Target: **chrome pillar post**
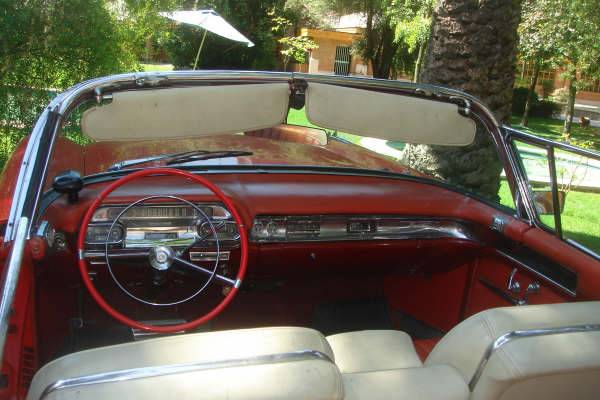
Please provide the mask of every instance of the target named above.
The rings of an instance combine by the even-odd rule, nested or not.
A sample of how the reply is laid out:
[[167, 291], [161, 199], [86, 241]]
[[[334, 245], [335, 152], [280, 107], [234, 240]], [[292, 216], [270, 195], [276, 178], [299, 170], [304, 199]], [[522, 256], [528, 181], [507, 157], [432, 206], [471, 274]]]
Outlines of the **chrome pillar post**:
[[26, 241], [29, 222], [28, 217], [22, 217], [19, 221], [14, 242], [9, 257], [2, 275], [2, 281], [0, 303], [0, 365], [2, 365], [4, 354], [4, 350], [8, 328], [10, 320], [12, 306], [16, 290]]

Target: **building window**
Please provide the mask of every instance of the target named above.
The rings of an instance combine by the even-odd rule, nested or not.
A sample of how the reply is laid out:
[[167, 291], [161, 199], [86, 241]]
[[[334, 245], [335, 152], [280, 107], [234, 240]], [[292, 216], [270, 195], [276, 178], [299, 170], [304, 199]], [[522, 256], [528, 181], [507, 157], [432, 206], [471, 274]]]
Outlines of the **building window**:
[[[520, 62], [518, 67], [517, 72], [520, 78], [524, 80], [530, 81], [534, 68], [534, 64], [530, 62], [526, 63], [524, 62]], [[554, 81], [556, 70], [547, 70], [541, 69], [538, 76], [538, 81]]]
[[350, 47], [348, 46], [337, 46], [336, 49], [335, 59], [334, 66], [334, 73], [337, 75], [345, 75], [343, 76], [349, 75], [351, 62]]

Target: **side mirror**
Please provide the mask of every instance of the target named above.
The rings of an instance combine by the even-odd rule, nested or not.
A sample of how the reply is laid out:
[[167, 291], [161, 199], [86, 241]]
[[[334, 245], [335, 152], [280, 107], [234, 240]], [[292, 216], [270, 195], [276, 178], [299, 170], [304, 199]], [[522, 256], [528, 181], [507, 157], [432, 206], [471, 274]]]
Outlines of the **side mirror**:
[[[539, 214], [545, 214], [554, 215], [554, 205], [553, 198], [551, 190], [533, 190], [533, 199], [537, 210]], [[567, 192], [558, 190], [558, 196], [560, 213], [562, 213], [564, 209], [566, 197]]]
[[78, 199], [78, 193], [83, 187], [83, 181], [79, 172], [72, 170], [68, 170], [62, 172], [55, 176], [52, 186], [55, 191], [59, 193], [68, 194], [68, 201], [71, 203], [75, 203]]

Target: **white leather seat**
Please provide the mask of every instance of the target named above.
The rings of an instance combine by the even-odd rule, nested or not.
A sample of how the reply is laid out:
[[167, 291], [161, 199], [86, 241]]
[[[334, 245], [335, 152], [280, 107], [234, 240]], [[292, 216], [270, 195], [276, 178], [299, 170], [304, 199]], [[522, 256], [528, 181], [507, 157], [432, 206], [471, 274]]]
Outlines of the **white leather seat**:
[[[460, 371], [464, 379], [468, 382], [472, 377], [488, 345], [502, 335], [510, 331], [560, 327], [588, 324], [600, 324], [600, 302], [576, 302], [571, 303], [536, 305], [497, 308], [484, 311], [467, 318], [447, 333], [436, 345], [425, 361], [425, 365], [448, 364], [453, 366]], [[569, 350], [570, 346], [577, 347], [576, 337], [573, 333], [560, 336], [565, 350]], [[515, 345], [530, 345], [544, 338], [538, 337], [524, 339], [520, 339], [505, 345], [504, 350]], [[555, 356], [562, 357], [563, 353], [556, 352]], [[600, 363], [600, 352], [597, 356]]]
[[401, 331], [387, 330], [366, 330], [333, 335], [326, 337], [335, 355], [335, 362], [342, 373], [367, 372], [416, 367], [421, 367], [422, 363], [415, 350], [412, 340], [409, 335]]
[[[469, 385], [487, 348], [500, 336], [511, 331], [600, 324], [600, 302], [589, 302], [491, 309], [473, 316], [454, 327], [437, 345], [422, 365], [408, 336], [399, 331], [364, 331], [333, 335], [326, 339], [318, 332], [305, 328], [270, 328], [191, 334], [148, 340], [75, 353], [56, 360], [43, 367], [35, 376], [28, 396], [29, 400], [37, 399], [55, 383], [60, 380], [143, 367], [156, 367], [157, 374], [128, 380], [110, 379], [90, 385], [81, 385], [48, 392], [46, 398], [63, 399], [85, 398], [90, 399], [124, 398], [133, 399], [345, 399], [354, 400], [405, 399], [442, 400], [492, 399], [513, 400], [540, 398], [553, 400], [567, 398], [596, 399], [600, 390], [600, 331], [598, 327], [577, 333], [564, 333], [509, 340], [492, 352], [482, 373], [469, 390]], [[187, 365], [187, 363], [205, 363], [203, 368], [164, 374], [165, 365]], [[309, 350], [320, 357], [288, 358], [302, 350]], [[264, 362], [251, 362], [257, 357], [286, 353], [286, 357], [270, 357]]]
[[[434, 348], [422, 366], [406, 366], [395, 358], [415, 359], [414, 347], [408, 345], [405, 336], [393, 331], [383, 331], [375, 334], [371, 331], [347, 333], [328, 337], [342, 371], [347, 399], [411, 398], [430, 399], [526, 399], [534, 398], [553, 399], [573, 398], [582, 399], [596, 399], [600, 390], [600, 332], [592, 330], [580, 333], [565, 333], [516, 339], [509, 341], [493, 352], [471, 392], [467, 388], [488, 346], [505, 333], [513, 331], [600, 324], [600, 302], [581, 302], [575, 303], [498, 308], [485, 311], [468, 318], [448, 332]], [[364, 349], [378, 357], [373, 357], [356, 354]]]
[[[45, 398], [50, 399], [196, 399], [343, 399], [343, 386], [340, 373], [333, 362], [319, 358], [308, 358], [289, 362], [277, 359], [261, 365], [246, 365], [242, 362], [229, 367], [221, 365], [185, 373], [156, 376], [130, 380], [109, 382], [63, 389], [50, 392]], [[127, 369], [230, 360], [251, 359], [258, 356], [296, 352], [304, 350], [318, 351], [333, 360], [333, 354], [327, 341], [318, 331], [305, 328], [279, 327], [189, 334], [166, 337], [89, 350], [68, 355], [53, 361], [41, 368], [34, 377], [28, 396], [28, 400], [37, 400], [48, 387], [61, 380]]]

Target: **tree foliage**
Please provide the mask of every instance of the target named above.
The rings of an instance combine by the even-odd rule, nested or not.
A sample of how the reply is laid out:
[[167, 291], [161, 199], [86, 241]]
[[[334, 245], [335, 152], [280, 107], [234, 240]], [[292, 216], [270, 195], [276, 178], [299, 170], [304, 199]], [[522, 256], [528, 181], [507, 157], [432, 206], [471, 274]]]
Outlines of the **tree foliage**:
[[600, 76], [600, 6], [597, 1], [587, 0], [527, 0], [524, 4], [522, 23], [519, 29], [520, 33], [520, 52], [523, 59], [536, 62], [555, 65], [564, 70], [564, 76], [569, 82], [569, 94], [567, 102], [567, 117], [565, 121], [564, 132], [568, 137], [571, 129], [575, 96], [579, 89]]
[[355, 42], [353, 52], [372, 64], [374, 78], [388, 78], [399, 70], [412, 69], [417, 59], [417, 54], [427, 41], [429, 34], [430, 18], [433, 0], [310, 0], [306, 1], [294, 0], [287, 0], [286, 8], [305, 18], [301, 18], [305, 24], [328, 29], [331, 21], [336, 16], [357, 13], [364, 17], [365, 25], [361, 38]]
[[396, 56], [396, 65], [400, 62], [410, 65], [414, 71], [413, 74], [413, 81], [418, 83], [421, 65], [424, 57], [425, 49], [429, 40], [431, 27], [431, 18], [434, 4], [434, 0], [396, 0], [395, 14], [394, 18], [396, 22], [396, 36], [395, 40], [400, 43], [399, 53]]
[[101, 0], [0, 0], [0, 86], [0, 126], [2, 159], [7, 156], [20, 138], [28, 132], [39, 112], [57, 90], [62, 90], [80, 81], [98, 76], [135, 69], [138, 65], [124, 26], [106, 2]]
[[[278, 14], [283, 13], [285, 0], [268, 0], [264, 1], [244, 0], [211, 0], [207, 1], [184, 1], [180, 8], [188, 10], [196, 8], [201, 9], [210, 8], [216, 11], [239, 31], [251, 40], [256, 45], [250, 49], [242, 43], [234, 42], [209, 33], [206, 38], [199, 63], [199, 68], [258, 69], [272, 69], [276, 68], [277, 40], [277, 35], [272, 32], [273, 20], [273, 13]], [[200, 29], [182, 24], [174, 25], [172, 29], [161, 42], [165, 47], [173, 64], [179, 69], [191, 69], [202, 38], [202, 33]]]
[[317, 44], [309, 38], [304, 36], [293, 36], [291, 37], [284, 37], [278, 40], [285, 47], [280, 52], [284, 58], [284, 70], [287, 69], [287, 64], [291, 61], [297, 62], [302, 64], [306, 62], [306, 58], [308, 51], [318, 48]]

